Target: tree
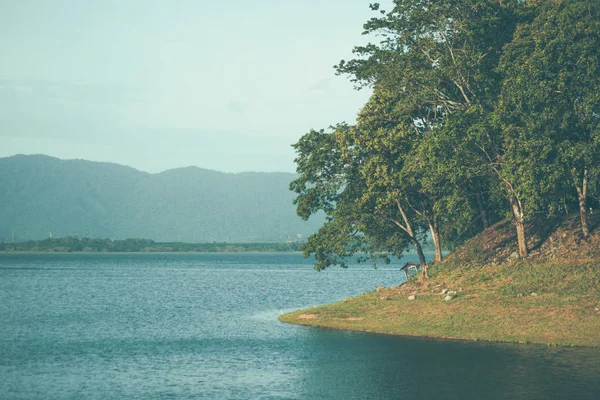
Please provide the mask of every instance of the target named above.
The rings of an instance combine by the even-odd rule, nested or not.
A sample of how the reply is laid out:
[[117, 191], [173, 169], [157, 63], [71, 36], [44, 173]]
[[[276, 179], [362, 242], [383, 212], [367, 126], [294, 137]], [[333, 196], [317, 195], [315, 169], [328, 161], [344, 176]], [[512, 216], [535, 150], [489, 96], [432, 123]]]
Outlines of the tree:
[[[421, 139], [420, 130], [415, 124], [413, 117], [415, 108], [420, 106], [407, 88], [401, 91], [392, 91], [383, 86], [376, 86], [373, 94], [358, 116], [357, 129], [349, 132], [345, 135], [344, 147], [351, 150], [344, 153], [350, 155], [346, 162], [357, 162], [353, 159], [360, 159], [359, 171], [366, 181], [363, 199], [376, 198], [374, 213], [391, 222], [407, 236], [417, 252], [425, 276], [427, 276], [427, 267], [417, 232], [430, 228], [436, 248], [436, 260], [441, 260], [441, 250], [438, 231], [438, 217], [435, 212], [433, 199], [420, 189], [419, 183], [406, 173], [406, 167], [413, 157], [415, 148]], [[395, 210], [391, 215], [386, 214], [387, 209]]]
[[[397, 142], [387, 148], [395, 153], [383, 152], [381, 146], [385, 140], [370, 140], [359, 127], [339, 124], [329, 132], [312, 130], [302, 137], [294, 146], [298, 154], [296, 161], [300, 177], [291, 183], [290, 188], [298, 194], [295, 201], [298, 214], [305, 219], [322, 209], [326, 214], [326, 222], [316, 234], [311, 235], [303, 248], [305, 256], [314, 254], [316, 259], [315, 268], [319, 270], [332, 265], [345, 265], [345, 258], [356, 253], [362, 253], [373, 259], [380, 256], [386, 258], [390, 255], [400, 256], [410, 243], [415, 246], [425, 277], [427, 273], [427, 264], [418, 237], [420, 227], [415, 224], [415, 216], [402, 201], [404, 195], [399, 187], [391, 188], [391, 183], [397, 176], [392, 165], [386, 160], [393, 160], [395, 155], [407, 154], [400, 148], [409, 144]], [[384, 129], [378, 133], [393, 140]]]
[[[495, 104], [501, 80], [496, 68], [503, 45], [510, 40], [520, 8], [520, 1], [495, 2], [486, 0], [444, 1], [396, 0], [393, 10], [388, 13], [382, 11], [383, 17], [374, 18], [365, 24], [365, 34], [378, 34], [384, 38], [378, 45], [371, 44], [353, 49], [358, 58], [348, 61], [342, 60], [336, 67], [338, 74], [348, 74], [358, 87], [375, 87], [376, 92], [388, 94], [383, 97], [377, 93], [377, 105], [369, 118], [390, 129], [396, 121], [407, 120], [418, 140], [410, 149], [411, 153], [403, 167], [403, 187], [412, 186], [409, 205], [417, 204], [413, 210], [428, 223], [437, 250], [436, 259], [441, 260], [440, 225], [454, 226], [450, 221], [459, 217], [462, 223], [473, 213], [464, 206], [477, 207], [484, 228], [488, 226], [487, 212], [492, 190], [485, 185], [498, 182], [492, 177], [493, 169], [482, 170], [479, 164], [489, 162], [483, 154], [472, 152], [473, 144], [464, 147], [460, 141], [452, 143], [445, 136], [449, 134], [447, 126], [455, 118], [461, 122], [450, 127], [453, 140], [459, 139], [454, 128], [462, 124], [461, 140], [469, 137], [464, 133], [474, 125], [481, 124], [479, 120], [488, 118]], [[458, 163], [469, 160], [464, 166], [457, 168]], [[394, 115], [381, 111], [395, 109]], [[469, 201], [470, 196], [477, 200], [476, 205]], [[379, 4], [372, 4], [372, 9], [379, 10]], [[451, 152], [458, 147], [462, 152]], [[474, 168], [465, 172], [467, 166]]]
[[537, 208], [543, 207], [545, 203], [566, 195], [563, 188], [570, 187], [576, 195], [580, 216], [583, 236], [588, 236], [588, 198], [589, 182], [598, 178], [596, 166], [600, 165], [600, 116], [598, 112], [600, 104], [600, 55], [597, 50], [600, 46], [600, 3], [585, 0], [575, 1], [553, 0], [536, 5], [536, 19], [519, 27], [512, 42], [506, 46], [500, 65], [505, 77], [498, 109], [500, 125], [503, 131], [507, 153], [505, 171], [519, 181], [514, 190], [518, 206], [514, 208], [523, 215], [523, 209], [518, 192], [524, 196], [535, 198]]
[[[446, 116], [458, 109], [465, 109], [476, 104], [482, 104], [490, 108], [496, 100], [498, 75], [495, 71], [503, 45], [511, 39], [520, 9], [520, 1], [458, 0], [395, 0], [393, 9], [389, 12], [382, 11], [383, 16], [369, 20], [364, 26], [364, 34], [379, 35], [384, 39], [377, 45], [373, 44], [355, 47], [354, 52], [358, 57], [349, 61], [342, 60], [335, 68], [338, 74], [348, 74], [359, 88], [377, 85], [398, 89], [411, 86], [410, 92], [419, 98], [422, 104], [436, 115], [441, 112]], [[379, 3], [371, 4], [372, 9], [379, 10]]]
[[378, 85], [373, 94], [358, 116], [357, 128], [345, 146], [359, 152], [364, 160], [361, 165], [361, 172], [371, 186], [377, 187], [380, 192], [388, 192], [391, 204], [399, 210], [402, 221], [394, 220], [395, 225], [407, 233], [418, 253], [420, 246], [413, 226], [429, 227], [436, 251], [435, 261], [441, 261], [442, 257], [439, 230], [439, 217], [436, 207], [436, 191], [424, 191], [418, 174], [424, 170], [409, 172], [410, 166], [415, 164], [416, 149], [422, 139], [422, 127], [413, 119], [414, 109], [420, 105], [406, 88], [402, 91], [393, 91]]
[[[427, 269], [419, 241], [420, 232], [430, 230], [436, 249], [436, 260], [441, 260], [441, 233], [444, 225], [455, 226], [457, 220], [463, 222], [473, 214], [468, 196], [474, 194], [483, 226], [488, 224], [485, 186], [494, 180], [480, 174], [480, 167], [468, 173], [461, 172], [456, 163], [468, 153], [468, 146], [442, 147], [448, 143], [446, 130], [455, 115], [469, 115], [459, 121], [479, 124], [477, 119], [491, 110], [499, 89], [499, 76], [495, 69], [503, 45], [511, 37], [517, 1], [496, 2], [484, 0], [396, 0], [393, 10], [365, 23], [365, 33], [384, 36], [380, 44], [354, 48], [357, 59], [340, 62], [336, 67], [338, 74], [348, 74], [359, 87], [371, 87], [375, 90], [360, 114], [356, 126], [339, 125], [331, 132], [311, 131], [296, 144], [299, 178], [290, 187], [298, 193], [297, 202], [298, 212], [304, 219], [318, 210], [324, 210], [328, 218], [322, 229], [308, 241], [305, 254], [316, 254], [318, 268], [342, 262], [343, 257], [358, 250], [373, 254], [380, 251], [401, 252], [409, 242], [415, 247], [426, 275]], [[463, 153], [456, 154], [448, 149], [462, 148]], [[379, 12], [379, 4], [372, 4], [370, 8]]]

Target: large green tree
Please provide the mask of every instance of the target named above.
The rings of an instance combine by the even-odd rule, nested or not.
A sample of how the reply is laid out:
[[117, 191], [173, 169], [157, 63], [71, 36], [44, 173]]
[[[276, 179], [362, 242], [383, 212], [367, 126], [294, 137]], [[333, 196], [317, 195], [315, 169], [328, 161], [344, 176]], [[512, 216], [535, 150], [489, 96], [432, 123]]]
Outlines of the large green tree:
[[544, 202], [556, 203], [556, 199], [574, 194], [577, 200], [581, 221], [582, 234], [587, 237], [589, 231], [587, 206], [590, 182], [598, 179], [597, 167], [600, 163], [600, 42], [600, 5], [597, 1], [581, 0], [554, 0], [541, 3], [535, 7], [536, 17], [531, 23], [524, 24], [519, 27], [512, 42], [506, 46], [500, 67], [506, 73], [498, 110], [507, 153], [504, 171], [516, 181], [515, 190], [525, 197], [536, 199], [528, 202], [538, 208], [546, 206]]
[[[392, 187], [397, 176], [393, 163], [387, 162], [405, 153], [405, 147], [410, 145], [409, 141], [389, 142], [399, 138], [391, 138], [384, 129], [378, 133], [386, 137], [381, 140], [366, 140], [369, 136], [361, 133], [359, 127], [340, 124], [327, 131], [311, 131], [302, 137], [294, 146], [298, 154], [296, 161], [300, 177], [291, 183], [290, 188], [298, 194], [296, 201], [298, 214], [304, 219], [321, 210], [326, 213], [326, 222], [320, 230], [309, 238], [304, 248], [305, 255], [315, 254], [317, 270], [332, 265], [345, 265], [345, 258], [357, 253], [366, 254], [371, 257], [394, 255], [399, 256], [412, 243], [417, 253], [425, 275], [427, 267], [418, 236], [420, 231], [419, 220], [403, 201], [405, 197], [401, 187]], [[384, 142], [390, 143], [386, 151]]]
[[[583, 235], [588, 235], [588, 197], [596, 195], [600, 160], [600, 91], [598, 6], [595, 2], [556, 0], [541, 2], [478, 0], [395, 0], [393, 9], [365, 23], [365, 33], [383, 37], [379, 43], [354, 48], [356, 58], [336, 65], [337, 74], [348, 74], [358, 88], [369, 87], [374, 91], [354, 126], [339, 124], [330, 131], [310, 131], [296, 144], [299, 178], [290, 185], [297, 192], [298, 213], [305, 218], [321, 209], [327, 214], [327, 222], [305, 247], [306, 254], [315, 253], [318, 268], [343, 262], [344, 257], [359, 252], [371, 255], [399, 254], [412, 243], [427, 274], [419, 237], [428, 229], [436, 247], [436, 260], [441, 260], [441, 240], [457, 243], [510, 213], [516, 225], [519, 255], [528, 256], [525, 219], [533, 215], [548, 215], [574, 199], [579, 207]], [[379, 4], [372, 4], [370, 8], [379, 12]]]
[[[373, 94], [361, 112], [356, 126], [339, 125], [331, 132], [311, 131], [294, 146], [299, 155], [297, 160], [300, 177], [290, 187], [297, 192], [298, 213], [305, 218], [318, 210], [326, 211], [328, 222], [307, 242], [306, 253], [317, 255], [317, 268], [342, 262], [343, 257], [358, 251], [400, 253], [410, 242], [415, 247], [426, 275], [427, 269], [419, 240], [419, 233], [429, 229], [436, 248], [436, 260], [441, 260], [441, 232], [443, 227], [461, 225], [474, 214], [469, 196], [474, 195], [483, 225], [487, 227], [485, 187], [490, 181], [478, 171], [465, 174], [457, 166], [457, 161], [467, 157], [473, 159], [465, 146], [461, 155], [452, 151], [459, 146], [448, 146], [446, 127], [454, 114], [482, 115], [493, 107], [499, 81], [496, 67], [502, 46], [512, 34], [514, 2], [498, 2], [483, 0], [397, 0], [390, 12], [381, 11], [382, 15], [365, 23], [365, 33], [383, 36], [381, 43], [354, 48], [357, 59], [341, 62], [336, 67], [338, 74], [348, 74], [358, 86], [374, 88]], [[379, 12], [379, 4], [372, 4], [371, 8]]]
[[[451, 227], [466, 226], [463, 232], [447, 229], [456, 238], [471, 230], [473, 213], [479, 215], [484, 229], [490, 223], [486, 212], [492, 204], [489, 185], [497, 182], [488, 159], [474, 144], [466, 146], [462, 143], [468, 136], [469, 124], [480, 124], [479, 120], [488, 118], [495, 104], [501, 80], [496, 68], [503, 45], [511, 38], [520, 6], [519, 2], [476, 0], [457, 1], [449, 0], [436, 1], [396, 0], [392, 10], [365, 23], [365, 33], [383, 36], [381, 43], [354, 48], [357, 59], [341, 62], [336, 67], [338, 74], [347, 74], [360, 87], [375, 87], [377, 100], [369, 118], [377, 126], [392, 130], [395, 123], [407, 120], [415, 136], [401, 174], [404, 188], [411, 186], [411, 197], [407, 198], [414, 211], [426, 221], [437, 249], [436, 259], [441, 259], [440, 225]], [[379, 10], [379, 4], [373, 4], [372, 9]], [[454, 118], [460, 121], [448, 127]], [[456, 126], [462, 127], [463, 132], [457, 132]], [[481, 163], [488, 164], [486, 168], [480, 168]]]

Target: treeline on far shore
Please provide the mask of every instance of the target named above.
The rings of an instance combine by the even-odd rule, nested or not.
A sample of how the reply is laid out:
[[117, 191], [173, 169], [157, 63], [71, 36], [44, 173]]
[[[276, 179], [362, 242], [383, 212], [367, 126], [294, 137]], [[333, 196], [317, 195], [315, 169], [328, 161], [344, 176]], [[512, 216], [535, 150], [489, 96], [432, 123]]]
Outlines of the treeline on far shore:
[[49, 238], [44, 240], [15, 243], [0, 243], [0, 252], [122, 252], [175, 252], [179, 253], [186, 252], [222, 252], [226, 253], [241, 252], [292, 252], [299, 251], [300, 242], [274, 243], [193, 243], [171, 242], [158, 242], [148, 239], [129, 239], [119, 240], [88, 238], [66, 237], [64, 238]]

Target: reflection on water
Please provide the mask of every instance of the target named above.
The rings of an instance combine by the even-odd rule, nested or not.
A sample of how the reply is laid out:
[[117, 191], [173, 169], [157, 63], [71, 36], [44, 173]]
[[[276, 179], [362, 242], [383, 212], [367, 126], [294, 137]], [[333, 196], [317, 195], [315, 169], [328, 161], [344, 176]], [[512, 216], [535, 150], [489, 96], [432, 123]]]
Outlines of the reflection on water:
[[362, 266], [316, 273], [309, 263], [296, 254], [237, 254], [223, 255], [0, 255], [0, 398], [14, 399], [77, 398], [96, 399], [200, 398], [251, 399], [260, 398], [357, 399], [600, 399], [600, 349], [493, 344], [408, 338], [314, 329], [280, 324], [276, 317], [283, 312], [341, 299], [384, 285], [388, 286], [399, 283], [398, 266], [375, 270]]
[[488, 344], [467, 342], [388, 337], [375, 335], [353, 334], [341, 335], [333, 331], [329, 337], [323, 334], [316, 334], [315, 340], [335, 350], [327, 353], [317, 351], [318, 361], [308, 369], [303, 392], [334, 399], [340, 398], [473, 399], [598, 399], [600, 394], [600, 353], [596, 350], [577, 348], [554, 348], [545, 346]]

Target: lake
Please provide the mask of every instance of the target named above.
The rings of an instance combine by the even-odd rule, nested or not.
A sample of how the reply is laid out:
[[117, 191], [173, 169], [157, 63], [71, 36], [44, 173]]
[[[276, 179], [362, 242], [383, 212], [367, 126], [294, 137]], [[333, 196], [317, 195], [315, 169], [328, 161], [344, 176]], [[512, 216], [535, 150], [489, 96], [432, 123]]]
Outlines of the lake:
[[339, 300], [374, 289], [379, 285], [391, 286], [400, 283], [399, 265], [382, 265], [377, 270], [367, 265], [353, 265], [347, 269], [334, 268], [320, 273], [313, 270], [310, 262], [295, 254], [0, 254], [0, 399], [198, 399], [600, 399], [600, 349], [497, 344], [408, 338], [317, 329], [282, 324], [276, 319], [281, 313]]

